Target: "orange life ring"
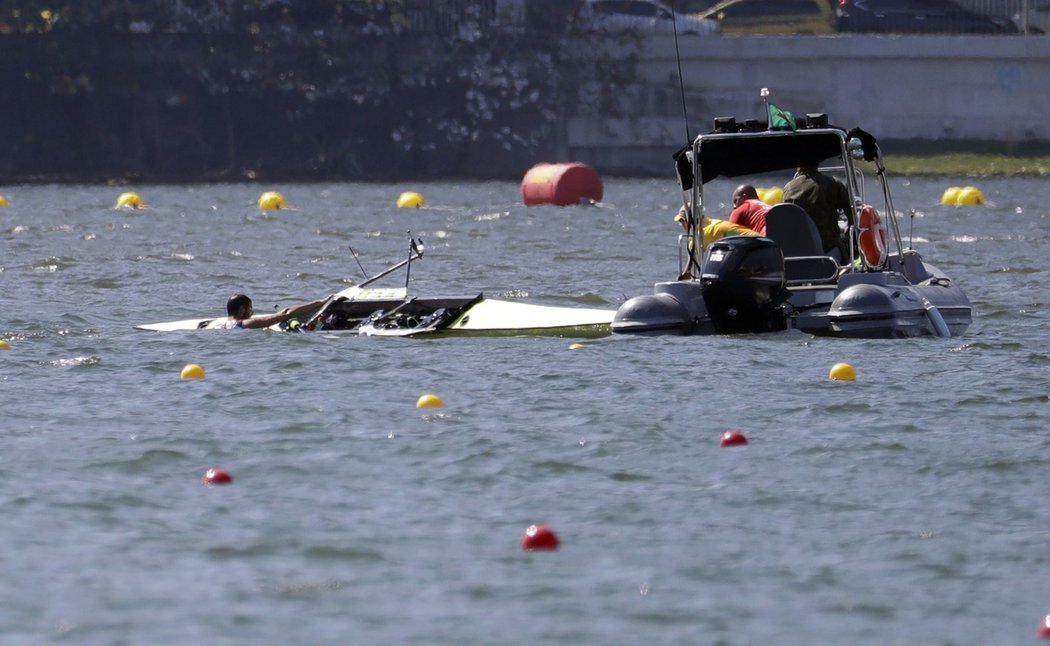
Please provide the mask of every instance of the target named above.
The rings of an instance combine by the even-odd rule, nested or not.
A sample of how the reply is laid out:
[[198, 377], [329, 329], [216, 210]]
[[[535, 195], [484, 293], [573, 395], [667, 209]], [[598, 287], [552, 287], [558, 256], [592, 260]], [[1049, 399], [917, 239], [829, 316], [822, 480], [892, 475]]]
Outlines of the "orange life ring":
[[859, 244], [863, 259], [869, 267], [879, 267], [884, 263], [887, 254], [886, 239], [886, 228], [876, 210], [871, 205], [865, 205], [861, 210], [859, 222]]

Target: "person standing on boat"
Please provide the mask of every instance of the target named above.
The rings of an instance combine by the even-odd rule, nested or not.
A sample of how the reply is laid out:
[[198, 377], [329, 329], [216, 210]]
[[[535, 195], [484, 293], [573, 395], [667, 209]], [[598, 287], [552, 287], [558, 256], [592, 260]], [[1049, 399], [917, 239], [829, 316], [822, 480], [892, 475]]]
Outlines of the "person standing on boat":
[[830, 254], [837, 249], [840, 255], [837, 259], [840, 263], [848, 258], [848, 246], [843, 238], [839, 223], [840, 213], [844, 213], [850, 228], [855, 225], [850, 196], [845, 186], [834, 178], [820, 172], [815, 164], [799, 167], [795, 176], [783, 188], [783, 202], [793, 203], [801, 207], [815, 223], [825, 252]]
[[772, 207], [760, 199], [756, 188], [749, 184], [742, 184], [735, 189], [732, 195], [732, 203], [734, 208], [729, 217], [729, 222], [757, 232], [763, 236], [766, 232], [766, 225], [765, 214]]
[[227, 302], [228, 319], [215, 321], [207, 327], [214, 329], [249, 329], [269, 327], [318, 309], [324, 305], [330, 298], [325, 298], [285, 308], [272, 314], [265, 314], [255, 315], [252, 300], [246, 294], [234, 294]]

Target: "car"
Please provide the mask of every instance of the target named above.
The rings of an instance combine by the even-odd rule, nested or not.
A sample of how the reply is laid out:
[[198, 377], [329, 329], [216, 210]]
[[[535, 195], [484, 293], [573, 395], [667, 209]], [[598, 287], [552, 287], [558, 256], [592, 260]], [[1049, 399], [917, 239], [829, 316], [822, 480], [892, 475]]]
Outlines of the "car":
[[1050, 0], [1029, 0], [1026, 4], [1026, 9], [1014, 16], [1014, 21], [1023, 32], [1035, 34], [1043, 34], [1050, 33]]
[[831, 33], [835, 31], [836, 14], [828, 0], [724, 0], [701, 12], [692, 14], [694, 17], [716, 19], [720, 24], [722, 34], [812, 34]]
[[720, 28], [717, 21], [673, 12], [669, 6], [656, 0], [583, 0], [575, 12], [572, 22], [574, 28], [582, 31], [605, 32], [617, 32], [634, 31], [689, 34], [711, 34], [718, 33]]
[[968, 10], [949, 0], [839, 0], [837, 11], [837, 30], [842, 32], [891, 33], [952, 33], [1015, 34], [1020, 32], [1013, 22]]

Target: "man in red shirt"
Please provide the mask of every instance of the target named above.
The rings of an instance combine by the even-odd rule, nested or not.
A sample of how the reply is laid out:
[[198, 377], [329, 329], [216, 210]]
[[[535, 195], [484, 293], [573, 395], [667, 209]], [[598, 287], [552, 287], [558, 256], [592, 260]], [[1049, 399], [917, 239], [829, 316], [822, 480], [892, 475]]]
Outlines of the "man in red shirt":
[[765, 214], [772, 207], [760, 200], [756, 188], [749, 184], [742, 184], [736, 188], [732, 195], [732, 201], [734, 208], [729, 218], [730, 222], [758, 232], [763, 235], [766, 233], [766, 225]]

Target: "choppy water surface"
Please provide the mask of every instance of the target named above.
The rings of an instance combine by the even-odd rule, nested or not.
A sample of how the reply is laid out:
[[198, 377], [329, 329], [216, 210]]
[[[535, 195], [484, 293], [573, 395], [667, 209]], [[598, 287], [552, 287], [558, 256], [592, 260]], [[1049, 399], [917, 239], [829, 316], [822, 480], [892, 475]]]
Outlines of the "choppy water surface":
[[[452, 184], [134, 187], [152, 207], [136, 213], [112, 210], [119, 188], [86, 186], [3, 187], [11, 206], [0, 210], [2, 335], [12, 347], [1, 352], [0, 521], [0, 641], [7, 643], [354, 643], [979, 644], [1032, 642], [1040, 619], [1049, 612], [1050, 451], [1046, 264], [1050, 251], [1044, 180], [982, 180], [989, 207], [956, 209], [939, 206], [942, 189], [968, 180], [895, 180], [896, 206], [915, 209], [915, 246], [966, 288], [977, 309], [974, 324], [964, 338], [879, 341], [818, 339], [799, 334], [713, 338], [604, 338], [572, 351], [568, 339], [528, 338], [414, 340], [269, 333], [151, 333], [132, 330], [133, 324], [219, 314], [233, 291], [251, 293], [259, 310], [333, 293], [361, 275], [350, 246], [371, 274], [407, 255], [406, 230], [424, 237], [428, 252], [411, 272], [414, 293], [522, 298], [549, 304], [614, 307], [676, 272], [674, 182], [607, 178], [603, 208], [523, 207], [513, 182]], [[531, 523], [548, 524], [563, 540], [558, 552], [522, 553], [519, 538]], [[253, 205], [261, 191], [280, 188], [295, 210], [264, 215]], [[213, 465], [232, 472], [233, 486], [208, 488], [199, 479]], [[425, 194], [427, 209], [398, 210], [393, 203], [406, 188]], [[841, 360], [857, 367], [857, 382], [831, 382], [827, 370]], [[745, 431], [749, 446], [722, 450], [717, 438], [730, 427]], [[179, 370], [191, 361], [206, 368], [206, 380], [182, 382]], [[420, 411], [414, 401], [432, 390], [447, 407]], [[714, 189], [727, 202], [732, 184]]]

